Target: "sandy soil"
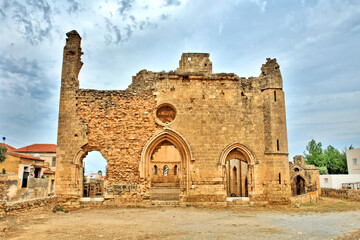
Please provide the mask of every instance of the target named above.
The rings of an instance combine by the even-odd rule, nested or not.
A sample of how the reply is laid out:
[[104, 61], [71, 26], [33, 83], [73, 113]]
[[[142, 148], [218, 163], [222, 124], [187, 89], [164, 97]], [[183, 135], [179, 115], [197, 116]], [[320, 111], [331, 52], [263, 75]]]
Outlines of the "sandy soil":
[[[139, 239], [268, 239], [333, 239], [337, 237], [341, 239], [358, 239], [360, 235], [360, 203], [343, 200], [324, 199], [318, 204], [311, 204], [294, 207], [276, 207], [272, 206], [227, 208], [181, 207], [128, 208], [84, 208], [66, 213], [62, 211], [54, 213], [50, 210], [35, 211], [4, 216], [0, 218], [0, 238], [7, 239]], [[331, 209], [325, 206], [339, 205], [338, 208]]]

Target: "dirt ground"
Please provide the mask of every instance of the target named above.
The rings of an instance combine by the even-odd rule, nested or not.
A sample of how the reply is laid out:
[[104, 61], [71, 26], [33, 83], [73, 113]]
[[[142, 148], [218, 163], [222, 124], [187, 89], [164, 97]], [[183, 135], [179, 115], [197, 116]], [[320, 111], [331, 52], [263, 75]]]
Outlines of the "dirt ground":
[[360, 239], [360, 202], [329, 198], [321, 198], [317, 204], [306, 204], [295, 206], [265, 206], [217, 207], [152, 207], [144, 208], [140, 207], [128, 208], [101, 207], [95, 208], [84, 208], [67, 212], [47, 210], [37, 211], [33, 210], [25, 213], [14, 213], [10, 215], [0, 217], [0, 239], [134, 239], [265, 239]]

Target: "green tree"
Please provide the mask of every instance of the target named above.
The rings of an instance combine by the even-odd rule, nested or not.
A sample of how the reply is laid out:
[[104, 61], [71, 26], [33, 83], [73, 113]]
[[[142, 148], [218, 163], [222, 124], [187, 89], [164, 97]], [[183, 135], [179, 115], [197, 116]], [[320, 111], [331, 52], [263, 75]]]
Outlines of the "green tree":
[[347, 172], [346, 155], [345, 153], [345, 158], [342, 155], [337, 149], [330, 145], [324, 150], [324, 156], [328, 170], [329, 174], [342, 174]]
[[[306, 147], [307, 152], [304, 152], [304, 158], [306, 163], [315, 165], [320, 171], [320, 174], [345, 174], [348, 172], [347, 167], [346, 148], [341, 152], [332, 146], [330, 145], [323, 151], [321, 142], [316, 143], [316, 142], [313, 138]], [[353, 149], [352, 144], [348, 149]]]
[[317, 143], [316, 142], [313, 138], [308, 144], [306, 147], [307, 152], [308, 153], [304, 152], [304, 159], [307, 164], [312, 164], [319, 167], [323, 167], [326, 166], [326, 162], [325, 162], [323, 153], [322, 146], [321, 142]]
[[1, 162], [5, 161], [6, 157], [7, 147], [5, 146], [1, 146], [0, 144], [0, 162]]
[[99, 169], [98, 173], [101, 177], [102, 175], [102, 171], [100, 170]]
[[319, 170], [320, 174], [321, 175], [325, 175], [329, 174], [328, 171], [327, 167], [323, 166], [324, 167], [315, 167]]

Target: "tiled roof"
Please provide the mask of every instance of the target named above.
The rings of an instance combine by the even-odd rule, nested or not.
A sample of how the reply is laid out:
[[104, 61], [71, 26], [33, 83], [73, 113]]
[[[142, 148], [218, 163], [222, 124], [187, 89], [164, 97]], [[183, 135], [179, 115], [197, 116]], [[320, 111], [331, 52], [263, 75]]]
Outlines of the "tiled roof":
[[28, 152], [35, 153], [56, 153], [56, 144], [33, 144], [28, 146], [26, 146], [15, 150], [13, 151], [20, 152], [25, 152], [30, 153]]
[[18, 157], [31, 160], [41, 161], [45, 161], [45, 160], [31, 156], [26, 155], [17, 153], [10, 151], [8, 151], [7, 154]]
[[0, 146], [6, 146], [9, 151], [12, 151], [16, 149], [16, 148], [13, 147], [7, 144], [1, 143], [0, 142]]

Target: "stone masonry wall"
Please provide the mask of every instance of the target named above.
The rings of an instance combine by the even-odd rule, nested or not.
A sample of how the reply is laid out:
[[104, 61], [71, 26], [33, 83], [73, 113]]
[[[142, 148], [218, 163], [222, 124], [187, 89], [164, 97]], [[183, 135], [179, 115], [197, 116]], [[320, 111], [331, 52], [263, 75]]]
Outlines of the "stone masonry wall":
[[[289, 177], [287, 159], [287, 145], [286, 128], [284, 114], [284, 96], [279, 89], [276, 103], [272, 97], [267, 97], [266, 91], [262, 91], [262, 78], [240, 78], [232, 74], [222, 74], [214, 75], [210, 78], [199, 76], [186, 77], [169, 74], [157, 82], [156, 88], [159, 89], [156, 93], [158, 105], [168, 103], [176, 107], [177, 115], [175, 121], [169, 125], [184, 136], [190, 144], [196, 161], [190, 163], [190, 168], [192, 187], [190, 194], [196, 197], [187, 197], [191, 201], [198, 196], [206, 194], [213, 196], [226, 194], [225, 184], [226, 179], [223, 166], [217, 164], [221, 153], [227, 145], [236, 142], [244, 143], [252, 149], [258, 162], [255, 166], [255, 182], [254, 197], [260, 200], [268, 200], [272, 202], [287, 202], [289, 193]], [[265, 101], [274, 108], [268, 110], [268, 115], [273, 114], [273, 119], [269, 123], [269, 129], [264, 126], [265, 119], [264, 106]], [[278, 151], [276, 144], [276, 139], [283, 143]], [[282, 173], [282, 180], [280, 185], [278, 179], [279, 173]], [[264, 141], [268, 135], [270, 140], [268, 142]], [[275, 122], [279, 126], [274, 126]]]
[[[82, 64], [81, 59], [80, 36], [74, 31], [67, 34], [68, 38], [64, 51], [59, 120], [56, 183], [56, 194], [74, 199], [82, 195], [82, 160], [89, 151], [100, 151], [107, 161], [107, 173], [105, 185], [106, 194], [114, 197], [120, 201], [140, 201], [149, 199], [149, 180], [146, 175], [142, 177], [140, 165], [145, 163], [143, 152], [155, 135], [170, 131], [168, 138], [176, 141], [183, 158], [181, 188], [180, 200], [193, 202], [210, 201], [225, 201], [227, 180], [225, 165], [219, 161], [223, 151], [231, 144], [239, 144], [244, 147], [252, 160], [249, 178], [249, 197], [253, 200], [274, 203], [290, 203], [290, 191], [284, 93], [282, 89], [282, 78], [276, 59], [268, 59], [261, 69], [261, 75], [257, 78], [240, 78], [234, 74], [212, 74], [212, 64], [209, 59], [209, 54], [187, 53], [181, 57], [179, 68], [175, 72], [157, 73], [142, 70], [134, 77], [131, 85], [124, 91], [104, 91], [79, 89], [78, 74]], [[157, 108], [166, 104], [175, 107], [176, 117], [172, 122], [161, 124], [156, 116]], [[191, 154], [191, 159], [185, 154]]]
[[[124, 91], [104, 91], [84, 90], [80, 89], [77, 94], [77, 112], [81, 119], [87, 123], [88, 129], [87, 135], [89, 140], [88, 145], [88, 149], [100, 151], [103, 156], [107, 161], [107, 173], [106, 177], [107, 181], [106, 188], [107, 193], [111, 195], [130, 195], [134, 192], [140, 194], [135, 199], [141, 200], [141, 195], [145, 195], [144, 190], [139, 188], [138, 184], [140, 184], [139, 167], [140, 156], [142, 148], [150, 137], [155, 134], [157, 127], [155, 123], [153, 112], [156, 103], [153, 96], [128, 96]], [[129, 196], [123, 196], [123, 198], [129, 198]]]

